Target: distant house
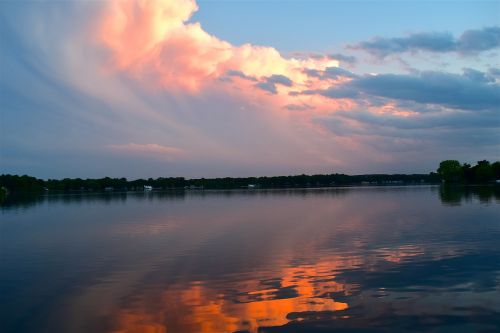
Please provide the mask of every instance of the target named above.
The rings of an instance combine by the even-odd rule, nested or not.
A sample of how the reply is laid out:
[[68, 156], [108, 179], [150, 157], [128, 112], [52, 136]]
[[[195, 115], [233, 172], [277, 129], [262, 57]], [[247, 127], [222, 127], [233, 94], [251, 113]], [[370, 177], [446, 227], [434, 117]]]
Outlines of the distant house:
[[145, 191], [152, 191], [153, 187], [150, 185], [145, 185], [143, 186]]
[[248, 189], [252, 189], [256, 188], [256, 185], [254, 184], [248, 184], [247, 187]]

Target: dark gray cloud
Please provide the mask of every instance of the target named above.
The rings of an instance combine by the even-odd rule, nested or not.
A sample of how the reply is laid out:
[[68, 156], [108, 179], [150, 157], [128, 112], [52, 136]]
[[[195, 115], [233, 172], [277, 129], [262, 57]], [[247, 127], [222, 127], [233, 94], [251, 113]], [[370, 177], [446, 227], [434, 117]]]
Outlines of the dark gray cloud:
[[468, 30], [463, 33], [459, 38], [457, 42], [457, 47], [460, 51], [465, 52], [476, 52], [485, 51], [496, 48], [500, 47], [500, 27], [499, 26], [495, 27], [490, 27], [484, 28], [480, 30]]
[[500, 101], [500, 85], [490, 83], [485, 74], [474, 70], [467, 69], [463, 75], [439, 72], [424, 72], [414, 75], [402, 75], [392, 74], [370, 75], [356, 78], [340, 86], [318, 92], [322, 95], [332, 98], [355, 98], [361, 94], [388, 98], [398, 100], [412, 101], [423, 104], [435, 104], [450, 108], [468, 110], [474, 110], [499, 109]]
[[273, 94], [277, 94], [277, 89], [275, 84], [265, 81], [267, 82], [260, 82], [254, 85], [258, 88]]
[[357, 75], [349, 71], [339, 67], [328, 67], [324, 72], [324, 76], [328, 78], [335, 79], [337, 79], [341, 77], [355, 78], [358, 76]]
[[350, 111], [341, 111], [335, 114], [336, 117], [355, 120], [367, 126], [364, 128], [377, 128], [378, 130], [382, 128], [390, 128], [407, 131], [412, 130], [427, 130], [441, 128], [446, 128], [455, 130], [474, 129], [479, 129], [483, 130], [488, 128], [492, 129], [500, 127], [500, 113], [493, 110], [480, 113], [474, 112], [456, 112], [451, 113], [439, 111], [433, 112], [425, 112], [420, 114], [419, 117], [403, 117], [394, 115], [382, 114], [377, 114], [364, 110], [358, 110], [354, 112]]
[[254, 77], [245, 75], [242, 71], [236, 70], [228, 70], [226, 73], [227, 76], [232, 77], [239, 77], [246, 80], [252, 81], [256, 81], [258, 80]]
[[345, 69], [338, 67], [327, 67], [324, 71], [313, 69], [306, 69], [305, 68], [304, 73], [311, 77], [319, 78], [323, 80], [332, 79], [332, 80], [336, 80], [342, 77], [354, 78], [359, 77], [355, 74]]
[[315, 77], [319, 78], [322, 77], [323, 73], [323, 71], [314, 69], [304, 69], [303, 72], [310, 77]]
[[486, 83], [495, 81], [495, 78], [488, 73], [489, 74], [470, 68], [465, 68], [463, 69], [464, 73], [464, 77], [465, 76], [474, 81], [480, 82], [484, 82]]
[[455, 41], [453, 37], [450, 33], [419, 33], [400, 38], [387, 38], [377, 37], [369, 41], [365, 41], [348, 47], [363, 50], [373, 55], [380, 57], [384, 57], [390, 54], [421, 50], [423, 51], [442, 52], [447, 52], [455, 49]]
[[293, 86], [293, 81], [287, 77], [283, 75], [278, 74], [274, 74], [269, 77], [265, 78], [265, 80], [254, 85], [258, 88], [268, 92], [272, 94], [276, 94], [277, 93], [277, 89], [276, 85], [279, 84], [289, 87]]
[[500, 115], [498, 111], [473, 112], [469, 111], [441, 112], [429, 112], [421, 114], [417, 117], [403, 117], [387, 114], [374, 114], [361, 108], [357, 110], [337, 112], [327, 116], [314, 118], [314, 122], [322, 126], [336, 135], [344, 137], [355, 137], [365, 144], [371, 146], [378, 150], [392, 153], [401, 151], [408, 152], [414, 150], [420, 154], [425, 151], [449, 152], [453, 150], [457, 152], [463, 152], [469, 159], [475, 147], [479, 147], [477, 156], [485, 154], [493, 157], [500, 147]]
[[361, 95], [359, 90], [354, 88], [351, 84], [345, 84], [338, 86], [332, 87], [326, 90], [320, 91], [305, 91], [304, 93], [309, 95], [312, 94], [319, 94], [324, 96], [327, 97], [335, 99], [350, 98], [357, 98]]
[[267, 78], [267, 82], [275, 84], [280, 84], [289, 87], [291, 87], [293, 84], [292, 80], [285, 76], [283, 75], [275, 74]]
[[[469, 158], [473, 156], [495, 156], [500, 148], [500, 86], [493, 78], [498, 71], [494, 69], [483, 72], [470, 68], [464, 68], [463, 74], [456, 74], [440, 72], [422, 72], [402, 75], [390, 74], [357, 76], [347, 83], [336, 85], [325, 91], [312, 90], [303, 92], [305, 94], [319, 94], [332, 98], [353, 98], [357, 100], [358, 108], [352, 110], [338, 111], [326, 116], [316, 116], [313, 121], [338, 136], [353, 138], [377, 151], [393, 154], [398, 153], [410, 154], [415, 153], [414, 158], [418, 158], [418, 153], [439, 156], [446, 152]], [[389, 101], [396, 110], [411, 110], [419, 114], [406, 117], [395, 114], [370, 112], [369, 107], [386, 105]], [[475, 147], [480, 147], [475, 155]]]
[[375, 56], [382, 58], [391, 54], [395, 54], [407, 52], [427, 51], [428, 52], [458, 52], [462, 54], [471, 54], [494, 49], [500, 47], [500, 27], [486, 27], [482, 29], [472, 30], [466, 30], [459, 38], [455, 38], [451, 33], [445, 32], [416, 33], [403, 37], [389, 38], [377, 37], [371, 40], [348, 46], [349, 48], [363, 50]]

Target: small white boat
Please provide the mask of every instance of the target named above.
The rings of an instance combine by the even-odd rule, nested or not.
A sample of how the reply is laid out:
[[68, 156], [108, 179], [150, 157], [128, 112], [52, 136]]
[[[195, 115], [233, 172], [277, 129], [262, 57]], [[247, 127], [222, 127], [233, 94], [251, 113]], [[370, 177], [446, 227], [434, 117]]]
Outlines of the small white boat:
[[149, 185], [144, 185], [144, 190], [147, 191], [152, 191], [153, 189], [153, 187]]

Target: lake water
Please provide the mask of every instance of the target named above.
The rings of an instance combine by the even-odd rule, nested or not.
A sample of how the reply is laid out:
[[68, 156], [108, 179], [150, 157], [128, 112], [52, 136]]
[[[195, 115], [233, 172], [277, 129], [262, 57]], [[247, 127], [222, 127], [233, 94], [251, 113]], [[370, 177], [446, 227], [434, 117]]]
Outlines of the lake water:
[[196, 191], [173, 193], [143, 193], [51, 196], [4, 203], [0, 217], [0, 262], [1, 332], [7, 332], [299, 332], [400, 332], [500, 332], [500, 187], [442, 189], [433, 185], [416, 187], [371, 187], [298, 190]]

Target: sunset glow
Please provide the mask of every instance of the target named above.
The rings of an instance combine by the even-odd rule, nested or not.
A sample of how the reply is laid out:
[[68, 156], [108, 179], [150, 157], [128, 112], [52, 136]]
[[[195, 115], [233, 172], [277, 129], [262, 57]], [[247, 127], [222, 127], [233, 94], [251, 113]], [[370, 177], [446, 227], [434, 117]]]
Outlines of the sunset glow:
[[[460, 25], [445, 21], [427, 27], [407, 18], [409, 28], [388, 18], [380, 25], [376, 18], [384, 8], [368, 4], [356, 24], [342, 25], [350, 5], [334, 2], [294, 3], [287, 7], [276, 2], [244, 4], [187, 0], [115, 0], [100, 2], [73, 2], [8, 4], [2, 12], [4, 36], [10, 36], [2, 50], [2, 91], [4, 130], [2, 134], [2, 166], [7, 171], [51, 176], [53, 171], [65, 176], [103, 176], [111, 173], [130, 177], [163, 176], [208, 177], [328, 173], [427, 172], [435, 167], [436, 156], [473, 161], [498, 155], [499, 100], [498, 21], [492, 15], [496, 8], [476, 7], [479, 24]], [[442, 6], [434, 10], [453, 10], [457, 17], [472, 10]], [[61, 160], [56, 169], [43, 156], [48, 148], [52, 158]], [[273, 30], [271, 14], [277, 12], [281, 18]], [[431, 4], [422, 4], [414, 13], [421, 16]], [[145, 175], [138, 166], [142, 159], [148, 159]], [[477, 137], [480, 143], [463, 142], [463, 137]], [[261, 18], [251, 16], [257, 10]], [[30, 135], [17, 135], [24, 130]]]
[[399, 332], [500, 332], [500, 101], [500, 0], [362, 0], [90, 0], [4, 0], [0, 7], [0, 320], [1, 333], [238, 333]]

